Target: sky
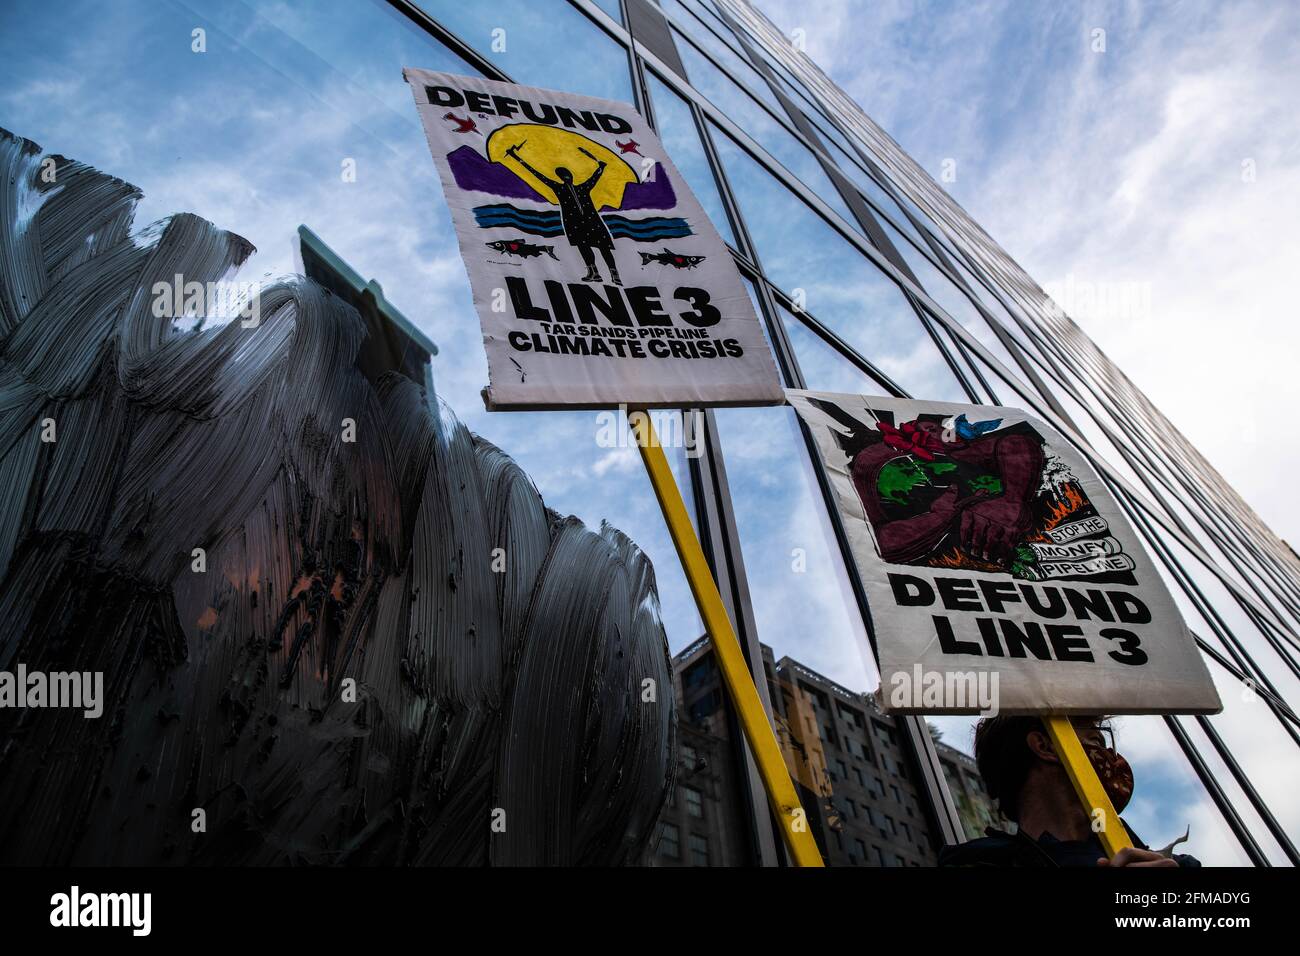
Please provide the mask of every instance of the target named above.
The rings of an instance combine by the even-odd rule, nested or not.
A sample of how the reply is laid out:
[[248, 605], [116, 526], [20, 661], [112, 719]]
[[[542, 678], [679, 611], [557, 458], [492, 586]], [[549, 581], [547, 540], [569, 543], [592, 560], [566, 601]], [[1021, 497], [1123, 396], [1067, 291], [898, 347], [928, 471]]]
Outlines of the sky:
[[[830, 3], [761, 5], [784, 29], [804, 28], [810, 55], [937, 178], [946, 158], [957, 161], [951, 193], [1040, 283], [1136, 290], [1143, 314], [1072, 314], [1277, 529], [1300, 540], [1285, 478], [1297, 454], [1254, 416], [1287, 425], [1295, 336], [1285, 295], [1287, 227], [1296, 217], [1300, 169], [1286, 95], [1297, 88], [1296, 14], [1247, 7], [1081, 8], [1027, 2], [944, 6]], [[380, 3], [317, 0], [308, 8], [274, 0], [72, 2], [56, 20], [39, 0], [13, 0], [0, 11], [0, 126], [132, 181], [144, 191], [137, 226], [179, 211], [192, 211], [250, 239], [258, 250], [239, 278], [248, 280], [295, 271], [294, 230], [306, 223], [440, 346], [433, 372], [438, 393], [465, 422], [519, 460], [551, 507], [596, 526], [606, 518], [632, 536], [654, 562], [669, 646], [679, 651], [703, 632], [635, 449], [595, 444], [606, 428], [595, 413], [485, 413], [478, 393], [487, 378], [480, 333], [447, 207], [400, 67], [473, 72]], [[759, 638], [855, 691], [877, 682], [854, 603], [789, 409], [733, 409], [717, 412]], [[800, 205], [798, 219], [756, 166], [724, 142], [718, 144], [769, 273], [786, 286], [807, 286], [815, 312], [852, 340], [855, 335], [909, 388], [946, 398], [943, 365], [914, 331], [906, 302], [855, 255], [816, 254], [841, 239]], [[564, 3], [430, 1], [429, 9], [521, 82], [629, 100], [625, 58]], [[1131, 753], [1152, 781], [1130, 814], [1152, 842], [1173, 838], [1156, 809], [1173, 801], [1178, 822], [1191, 822], [1207, 859], [1239, 860], [1159, 718], [1132, 718]], [[803, 368], [836, 389], [875, 390], [806, 333], [790, 331]], [[1287, 741], [1259, 732], [1224, 684], [1234, 717], [1220, 728], [1253, 766], [1265, 766]], [[681, 113], [662, 99], [655, 108], [675, 160], [708, 209], [718, 208], [671, 118]], [[1277, 806], [1300, 784], [1293, 759], [1262, 783]], [[770, 131], [755, 131], [807, 182], [818, 172]], [[560, 24], [583, 56], [556, 58], [552, 37]], [[968, 747], [968, 720], [947, 725], [951, 743]], [[1090, 50], [1093, 28], [1106, 29], [1105, 53]], [[1241, 182], [1242, 157], [1255, 159], [1254, 182]], [[193, 30], [205, 30], [206, 50], [195, 52]], [[497, 29], [505, 29], [504, 50], [491, 50]], [[353, 160], [354, 180], [339, 174]]]
[[947, 3], [906, 0], [757, 0], [755, 5], [788, 35], [802, 29], [808, 55], [945, 188], [1001, 246], [1045, 288], [1281, 537], [1300, 544], [1300, 517], [1291, 482], [1300, 461], [1288, 410], [1300, 401], [1300, 326], [1293, 289], [1298, 249], [1293, 226], [1300, 217], [1300, 131], [1293, 100], [1300, 87], [1300, 4], [1241, 2], [1050, 2], [999, 0]]

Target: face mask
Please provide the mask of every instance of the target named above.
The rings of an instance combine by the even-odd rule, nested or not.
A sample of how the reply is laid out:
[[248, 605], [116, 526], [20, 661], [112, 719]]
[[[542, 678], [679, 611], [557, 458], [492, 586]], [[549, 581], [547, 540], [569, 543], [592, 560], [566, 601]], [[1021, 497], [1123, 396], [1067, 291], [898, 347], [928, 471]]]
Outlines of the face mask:
[[1097, 748], [1088, 751], [1089, 758], [1117, 814], [1125, 808], [1131, 799], [1134, 787], [1134, 778], [1132, 770], [1126, 759], [1115, 751]]

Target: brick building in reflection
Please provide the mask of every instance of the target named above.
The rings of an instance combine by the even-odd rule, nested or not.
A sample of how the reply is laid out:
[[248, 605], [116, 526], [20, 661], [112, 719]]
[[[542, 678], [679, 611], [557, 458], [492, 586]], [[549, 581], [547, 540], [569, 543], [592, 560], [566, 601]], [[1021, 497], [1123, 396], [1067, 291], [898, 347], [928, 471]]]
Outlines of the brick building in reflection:
[[[920, 793], [911, 779], [894, 718], [881, 713], [868, 695], [850, 690], [788, 657], [776, 660], [770, 647], [762, 645], [763, 662], [781, 746], [817, 843], [829, 866], [919, 867], [936, 865], [937, 851]], [[673, 679], [679, 714], [677, 783], [661, 818], [658, 846], [649, 862], [658, 866], [723, 866], [748, 864], [747, 809], [736, 723], [726, 704], [726, 692], [707, 636], [689, 646], [673, 658]], [[937, 739], [935, 744], [945, 777], [968, 837], [977, 836], [999, 820], [970, 757]]]

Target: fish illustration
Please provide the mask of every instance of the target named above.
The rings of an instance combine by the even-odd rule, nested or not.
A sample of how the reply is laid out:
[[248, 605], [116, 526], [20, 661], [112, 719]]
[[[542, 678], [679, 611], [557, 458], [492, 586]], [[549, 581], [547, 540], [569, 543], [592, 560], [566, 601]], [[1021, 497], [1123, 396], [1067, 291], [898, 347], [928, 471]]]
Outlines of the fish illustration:
[[705, 260], [706, 256], [693, 256], [674, 253], [665, 246], [662, 251], [657, 253], [640, 253], [643, 267], [653, 262], [663, 265], [668, 265], [678, 269], [688, 269], [696, 267]]
[[503, 239], [485, 243], [490, 248], [498, 252], [522, 258], [540, 257], [544, 253], [559, 262], [559, 257], [555, 254], [553, 246], [530, 243], [520, 239]]

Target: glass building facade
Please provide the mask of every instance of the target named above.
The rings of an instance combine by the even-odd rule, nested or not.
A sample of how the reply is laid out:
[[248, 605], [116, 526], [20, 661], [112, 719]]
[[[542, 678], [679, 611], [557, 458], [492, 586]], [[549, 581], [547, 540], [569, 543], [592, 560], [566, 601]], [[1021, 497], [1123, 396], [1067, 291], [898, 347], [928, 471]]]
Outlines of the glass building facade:
[[[145, 192], [138, 222], [189, 210], [247, 238], [257, 247], [246, 276], [299, 271], [293, 248], [303, 225], [366, 277], [439, 348], [431, 369], [437, 392], [473, 429], [515, 456], [555, 510], [622, 527], [653, 559], [682, 711], [678, 786], [647, 862], [705, 865], [784, 862], [758, 781], [699, 640], [703, 629], [634, 447], [600, 447], [595, 413], [485, 413], [478, 392], [488, 379], [479, 330], [448, 210], [401, 69], [407, 66], [470, 74], [627, 101], [649, 118], [736, 257], [788, 387], [1020, 406], [1052, 423], [1096, 466], [1158, 561], [1218, 684], [1225, 711], [1214, 717], [1129, 717], [1117, 721], [1121, 747], [1134, 765], [1139, 789], [1125, 817], [1153, 847], [1191, 830], [1190, 850], [1209, 865], [1295, 865], [1300, 822], [1300, 725], [1291, 706], [1300, 696], [1300, 560], [1048, 296], [946, 193], [770, 22], [742, 0], [318, 0], [308, 3], [206, 0], [47, 3], [11, 0], [0, 14], [0, 126], [135, 183]], [[832, 864], [931, 865], [938, 845], [966, 838], [989, 820], [969, 759], [971, 719], [877, 721], [866, 695], [880, 683], [871, 649], [871, 612], [808, 434], [788, 407], [697, 412], [702, 453], [673, 464], [804, 800], [816, 804], [819, 843]]]

